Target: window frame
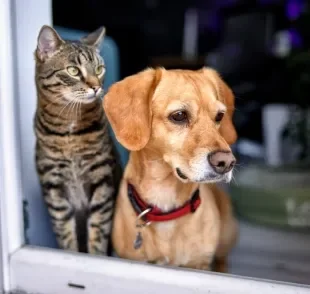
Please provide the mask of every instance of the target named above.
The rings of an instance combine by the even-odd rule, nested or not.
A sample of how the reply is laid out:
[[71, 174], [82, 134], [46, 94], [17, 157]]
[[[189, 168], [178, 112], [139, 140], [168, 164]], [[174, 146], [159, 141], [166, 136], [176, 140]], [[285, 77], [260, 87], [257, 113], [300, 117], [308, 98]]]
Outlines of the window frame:
[[[255, 293], [279, 293], [283, 294], [300, 293], [309, 293], [309, 287], [299, 285], [238, 276], [152, 265], [109, 257], [100, 257], [83, 254], [66, 252], [55, 249], [25, 245], [24, 234], [23, 211], [22, 207], [23, 193], [21, 169], [21, 150], [19, 129], [21, 120], [19, 121], [21, 109], [18, 102], [23, 92], [21, 81], [23, 74], [18, 62], [24, 58], [31, 58], [23, 53], [23, 43], [28, 36], [23, 37], [20, 28], [39, 28], [43, 23], [51, 24], [51, 1], [33, 0], [1, 0], [0, 5], [0, 79], [0, 230], [0, 287], [4, 292], [21, 291], [28, 293], [79, 293], [84, 286], [84, 293], [94, 294], [127, 292], [132, 293], [157, 293], [171, 290], [180, 294], [191, 293]], [[32, 17], [33, 9], [39, 5], [44, 10], [40, 17]], [[27, 86], [34, 91], [34, 82]]]

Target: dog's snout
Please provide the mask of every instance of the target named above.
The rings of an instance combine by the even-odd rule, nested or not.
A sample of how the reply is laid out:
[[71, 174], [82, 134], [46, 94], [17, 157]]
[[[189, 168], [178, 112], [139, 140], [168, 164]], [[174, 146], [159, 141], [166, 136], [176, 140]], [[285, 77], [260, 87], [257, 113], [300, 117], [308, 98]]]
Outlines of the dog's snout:
[[208, 159], [209, 163], [216, 173], [220, 174], [224, 174], [232, 170], [236, 162], [236, 160], [232, 152], [228, 151], [214, 151], [208, 155]]

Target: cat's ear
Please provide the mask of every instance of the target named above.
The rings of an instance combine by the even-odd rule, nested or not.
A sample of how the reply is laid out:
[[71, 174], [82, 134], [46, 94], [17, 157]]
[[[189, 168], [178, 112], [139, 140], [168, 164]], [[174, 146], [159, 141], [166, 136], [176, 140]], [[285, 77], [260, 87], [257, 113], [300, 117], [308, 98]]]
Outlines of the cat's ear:
[[87, 45], [99, 48], [104, 39], [106, 32], [106, 28], [103, 26], [97, 29], [97, 30], [82, 38], [81, 37], [81, 42]]
[[38, 58], [42, 61], [44, 61], [55, 53], [60, 47], [64, 42], [55, 30], [49, 26], [45, 25], [41, 27], [41, 29], [38, 36], [36, 53]]

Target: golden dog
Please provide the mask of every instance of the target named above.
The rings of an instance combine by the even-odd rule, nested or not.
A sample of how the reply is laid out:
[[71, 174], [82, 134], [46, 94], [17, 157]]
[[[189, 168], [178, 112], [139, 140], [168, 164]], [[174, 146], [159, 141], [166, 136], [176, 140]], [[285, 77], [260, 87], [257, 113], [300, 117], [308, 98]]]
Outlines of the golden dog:
[[103, 106], [118, 141], [131, 152], [124, 174], [117, 199], [112, 236], [112, 241], [115, 252], [122, 258], [199, 269], [210, 270], [214, 260], [215, 271], [226, 271], [227, 256], [236, 242], [238, 229], [237, 223], [234, 218], [229, 197], [215, 184], [221, 181], [230, 182], [235, 161], [229, 145], [236, 141], [237, 136], [232, 120], [234, 109], [234, 97], [231, 90], [215, 71], [209, 68], [203, 68], [196, 71], [155, 69], [149, 68], [135, 75], [130, 76], [112, 85], [104, 98]]

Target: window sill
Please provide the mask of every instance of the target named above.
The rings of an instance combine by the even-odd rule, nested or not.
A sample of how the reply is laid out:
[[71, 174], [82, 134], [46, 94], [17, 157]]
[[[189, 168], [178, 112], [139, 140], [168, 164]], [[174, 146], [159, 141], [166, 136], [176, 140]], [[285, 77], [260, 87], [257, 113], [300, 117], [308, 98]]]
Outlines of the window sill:
[[[249, 278], [243, 276], [218, 274], [216, 273], [166, 267], [152, 265], [134, 262], [111, 257], [97, 257], [84, 254], [78, 254], [43, 248], [26, 246], [13, 253], [10, 261], [11, 285], [12, 292], [41, 293], [47, 294], [64, 293], [79, 293], [82, 289], [84, 294], [121, 293], [151, 293], [166, 293], [170, 292], [182, 294], [193, 293], [215, 293], [219, 294], [236, 293], [277, 293], [286, 294], [295, 293], [304, 294], [309, 293], [309, 288], [302, 285], [283, 283], [268, 280]], [[242, 252], [241, 263], [233, 262], [232, 273], [240, 271], [240, 265], [246, 262], [251, 254]], [[260, 254], [254, 267], [258, 273], [257, 261], [261, 262]], [[252, 273], [249, 268], [243, 267], [247, 275]], [[238, 258], [238, 248], [231, 258]], [[267, 271], [261, 266], [260, 271], [268, 275]], [[273, 260], [267, 259], [270, 267]]]

